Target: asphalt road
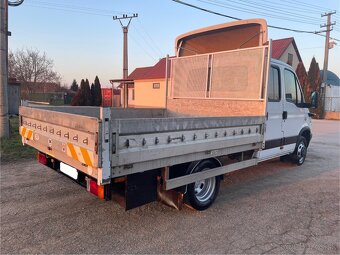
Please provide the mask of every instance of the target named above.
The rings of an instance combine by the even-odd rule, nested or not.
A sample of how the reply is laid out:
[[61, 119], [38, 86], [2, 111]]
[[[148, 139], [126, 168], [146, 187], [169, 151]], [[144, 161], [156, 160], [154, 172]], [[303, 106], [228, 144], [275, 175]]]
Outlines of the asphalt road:
[[299, 167], [275, 160], [229, 174], [221, 186], [220, 193], [214, 205], [206, 211], [198, 212], [188, 208], [178, 211], [157, 202], [126, 212], [115, 203], [101, 201], [67, 178], [33, 161], [21, 161], [1, 165], [1, 254], [13, 253], [162, 253], [257, 253], [338, 254], [340, 241], [339, 214], [340, 186], [340, 122], [332, 121], [314, 121], [314, 135], [305, 164]]

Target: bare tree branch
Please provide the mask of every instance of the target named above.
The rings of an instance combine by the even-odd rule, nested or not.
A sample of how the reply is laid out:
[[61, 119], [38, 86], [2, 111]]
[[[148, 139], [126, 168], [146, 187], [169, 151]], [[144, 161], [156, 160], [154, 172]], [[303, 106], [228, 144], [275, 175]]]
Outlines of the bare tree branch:
[[9, 76], [15, 78], [22, 82], [31, 82], [36, 83], [40, 82], [44, 83], [51, 82], [56, 83], [60, 83], [61, 79], [60, 74], [54, 71], [54, 63], [52, 59], [48, 58], [45, 52], [41, 53], [38, 49], [31, 49], [28, 48], [24, 49], [20, 49], [13, 53], [11, 50], [9, 53], [9, 62], [8, 60], [9, 68]]

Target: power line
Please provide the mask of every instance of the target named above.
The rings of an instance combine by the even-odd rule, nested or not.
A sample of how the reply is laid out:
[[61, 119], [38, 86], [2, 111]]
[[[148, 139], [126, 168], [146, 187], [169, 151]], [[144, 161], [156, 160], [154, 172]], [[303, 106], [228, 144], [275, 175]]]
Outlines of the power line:
[[86, 7], [78, 5], [56, 3], [52, 3], [50, 2], [33, 0], [33, 4], [39, 5], [43, 7], [43, 6], [59, 8], [71, 9], [76, 10], [80, 10], [93, 12], [100, 13], [105, 14], [103, 13], [110, 14], [111, 17], [112, 15], [112, 13], [121, 14], [119, 15], [126, 14], [132, 14], [130, 15], [134, 14], [130, 12], [114, 11], [116, 10], [103, 9], [88, 7]]
[[324, 48], [324, 46], [315, 46], [315, 47], [301, 48], [300, 47], [299, 51], [303, 50], [307, 50], [319, 48]]
[[[288, 9], [296, 11], [298, 10], [301, 14], [301, 12], [305, 13], [309, 13], [320, 14], [320, 9], [316, 10], [311, 10], [307, 8], [304, 8], [300, 5], [296, 5], [296, 3], [290, 3], [285, 1], [285, 9]], [[261, 2], [266, 2], [282, 8], [282, 3], [277, 2], [273, 2], [273, 0], [261, 0]]]
[[[243, 0], [236, 1], [234, 0], [228, 0], [226, 1], [231, 2], [248, 6], [254, 8], [254, 7], [257, 8], [261, 7], [261, 11], [263, 9], [271, 12], [271, 14], [274, 10], [274, 12], [286, 15], [290, 15], [307, 20], [317, 22], [315, 21], [320, 22], [321, 19], [319, 18], [314, 17], [306, 15], [301, 14], [301, 11], [297, 12], [296, 13], [297, 9], [296, 8], [292, 9], [285, 7], [285, 11], [284, 9], [283, 11], [282, 6], [279, 7], [275, 5], [271, 5], [255, 2], [257, 1]], [[287, 8], [289, 11], [286, 10]], [[244, 3], [239, 3], [242, 2]]]
[[135, 43], [137, 45], [142, 49], [142, 53], [143, 52], [148, 56], [154, 61], [158, 61], [156, 60], [158, 59], [151, 55], [150, 52], [144, 48], [142, 44], [140, 44], [138, 40], [131, 34], [130, 36], [131, 38]]
[[[148, 45], [148, 46], [157, 57], [158, 59], [161, 56], [163, 56], [162, 52], [158, 49], [160, 48], [154, 47], [158, 44], [154, 43], [154, 42], [151, 37], [147, 37], [146, 35], [146, 31], [142, 31], [142, 27], [138, 25], [139, 26], [135, 26], [135, 24], [133, 27], [138, 34], [139, 34], [139, 38], [141, 38], [144, 43]], [[139, 22], [135, 23], [136, 24]]]
[[[171, 1], [190, 7], [196, 9], [213, 14], [220, 16], [225, 17], [236, 20], [243, 20], [240, 18], [227, 15], [217, 12], [207, 9], [191, 4], [184, 2], [180, 0], [171, 0]], [[278, 29], [288, 31], [300, 33], [313, 34], [325, 37], [325, 35], [320, 34], [314, 31], [310, 31], [300, 30], [282, 27], [280, 26], [269, 25], [267, 26], [276, 29]], [[330, 38], [337, 41], [340, 41], [340, 40], [335, 38]]]
[[[320, 19], [317, 19], [299, 14], [293, 13], [286, 11], [284, 12], [275, 10], [272, 6], [270, 9], [266, 7], [258, 8], [262, 5], [256, 3], [255, 5], [249, 1], [245, 3], [238, 1], [228, 0], [228, 3], [216, 0], [197, 0], [197, 1], [216, 6], [224, 8], [231, 9], [238, 11], [243, 12], [270, 17], [276, 19], [286, 20], [301, 23], [309, 24], [313, 25], [317, 25], [320, 23]], [[234, 3], [237, 5], [230, 4]]]
[[153, 44], [156, 49], [160, 55], [163, 55], [162, 50], [159, 48], [157, 43], [155, 43], [154, 39], [151, 37], [147, 30], [142, 24], [142, 23], [138, 18], [138, 22], [137, 22], [144, 32], [145, 34]]
[[301, 1], [295, 0], [282, 0], [280, 1], [286, 3], [288, 2], [296, 4], [298, 4], [298, 6], [301, 6], [302, 5], [306, 7], [307, 8], [308, 8], [319, 11], [320, 14], [320, 10], [329, 11], [329, 9], [325, 8], [325, 7], [313, 4], [307, 3]]
[[103, 14], [91, 12], [83, 11], [79, 10], [75, 10], [62, 8], [58, 8], [52, 7], [42, 6], [31, 4], [26, 4], [26, 6], [38, 8], [42, 8], [46, 9], [62, 11], [67, 12], [76, 13], [92, 15], [106, 17], [110, 17], [113, 15], [107, 14]]

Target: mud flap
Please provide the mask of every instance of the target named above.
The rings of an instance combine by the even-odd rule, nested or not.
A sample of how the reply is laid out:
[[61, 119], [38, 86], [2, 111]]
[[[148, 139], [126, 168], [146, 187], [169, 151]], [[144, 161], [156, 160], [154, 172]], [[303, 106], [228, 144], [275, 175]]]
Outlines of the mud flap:
[[120, 183], [114, 184], [113, 191], [112, 195], [114, 200], [116, 200], [125, 210], [129, 210], [146, 204], [157, 200], [157, 177], [160, 172], [157, 168], [156, 170], [148, 171], [141, 173], [132, 174], [127, 176], [124, 182]]
[[183, 207], [183, 197], [184, 197], [183, 193], [179, 192], [175, 190], [166, 190], [164, 189], [161, 181], [163, 180], [159, 177], [158, 180], [158, 186], [157, 190], [158, 196], [158, 201], [161, 202], [166, 205], [176, 209], [180, 211]]

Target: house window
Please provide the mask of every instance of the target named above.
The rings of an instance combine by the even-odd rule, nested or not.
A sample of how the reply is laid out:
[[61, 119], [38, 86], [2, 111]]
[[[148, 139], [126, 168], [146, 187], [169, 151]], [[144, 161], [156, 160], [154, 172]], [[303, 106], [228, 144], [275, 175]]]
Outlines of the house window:
[[288, 52], [288, 57], [287, 64], [291, 66], [292, 66], [293, 62], [293, 54], [289, 53]]
[[135, 89], [132, 89], [132, 100], [135, 100]]
[[160, 83], [153, 83], [153, 89], [160, 89]]

